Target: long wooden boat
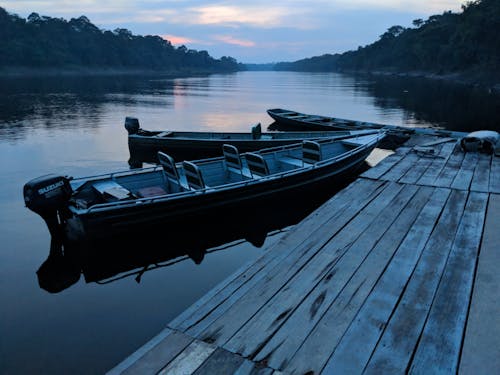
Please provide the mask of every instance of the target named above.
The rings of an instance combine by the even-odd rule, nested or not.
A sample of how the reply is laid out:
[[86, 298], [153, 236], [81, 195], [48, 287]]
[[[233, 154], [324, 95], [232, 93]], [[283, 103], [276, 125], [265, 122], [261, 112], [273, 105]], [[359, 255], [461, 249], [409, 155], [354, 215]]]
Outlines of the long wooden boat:
[[220, 155], [222, 144], [229, 144], [237, 147], [240, 152], [247, 152], [301, 142], [303, 140], [310, 140], [327, 137], [360, 134], [361, 130], [324, 131], [320, 132], [311, 131], [301, 132], [262, 132], [260, 124], [254, 125], [250, 132], [197, 132], [175, 131], [152, 131], [141, 129], [137, 118], [126, 117], [125, 126], [128, 132], [128, 142], [130, 154], [129, 164], [135, 166], [143, 162], [157, 163], [157, 152], [161, 151], [167, 153], [177, 160], [201, 159]]
[[437, 128], [412, 128], [388, 124], [383, 124], [345, 119], [334, 117], [306, 114], [280, 108], [268, 109], [267, 112], [275, 121], [275, 126], [270, 127], [276, 130], [295, 131], [313, 130], [322, 131], [334, 130], [339, 131], [348, 131], [366, 129], [377, 130], [383, 130], [388, 134], [386, 141], [391, 139], [395, 140], [398, 137], [407, 136], [415, 133], [448, 137], [463, 137], [465, 134], [461, 132], [450, 131]]
[[318, 115], [313, 115], [301, 113], [290, 110], [277, 108], [267, 110], [267, 112], [276, 122], [287, 130], [291, 130], [295, 129], [299, 130], [304, 129], [324, 131], [333, 130], [344, 131], [348, 130], [371, 129], [384, 129], [386, 130], [399, 128], [397, 126], [391, 125], [387, 125], [337, 118]]
[[55, 175], [43, 176], [30, 181], [24, 185], [24, 197], [27, 207], [40, 215], [46, 222], [52, 235], [60, 236], [63, 231], [67, 240], [79, 240], [119, 234], [136, 230], [140, 235], [141, 228], [148, 228], [157, 224], [160, 228], [183, 219], [187, 224], [192, 219], [214, 214], [231, 221], [245, 221], [248, 212], [258, 210], [260, 205], [275, 199], [307, 199], [307, 192], [313, 193], [317, 186], [352, 172], [360, 165], [383, 137], [383, 131], [370, 134], [329, 138], [273, 148], [240, 155], [234, 146], [224, 144], [222, 157], [204, 159], [176, 164], [170, 156], [159, 152], [161, 166], [75, 179]]

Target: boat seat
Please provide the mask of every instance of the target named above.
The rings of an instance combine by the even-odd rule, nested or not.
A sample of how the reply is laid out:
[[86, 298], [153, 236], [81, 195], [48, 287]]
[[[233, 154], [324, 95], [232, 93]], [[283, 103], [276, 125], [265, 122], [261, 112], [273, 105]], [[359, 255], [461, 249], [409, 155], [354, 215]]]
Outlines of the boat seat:
[[172, 191], [172, 192], [184, 190], [180, 182], [179, 174], [173, 158], [169, 155], [159, 151], [157, 155], [158, 155], [158, 159], [161, 166], [162, 166], [166, 184]]
[[260, 177], [269, 175], [269, 169], [267, 164], [262, 155], [254, 153], [246, 153], [246, 159], [248, 167], [253, 178], [254, 177]]
[[232, 173], [240, 175], [244, 179], [248, 178], [252, 178], [250, 171], [242, 166], [241, 160], [238, 149], [234, 145], [223, 144], [223, 152], [226, 170]]
[[205, 183], [199, 167], [193, 163], [188, 161], [183, 161], [182, 163], [184, 171], [188, 185], [191, 189], [198, 190], [206, 189], [208, 187]]
[[318, 162], [322, 159], [321, 150], [321, 146], [318, 142], [312, 141], [303, 141], [302, 146], [302, 154], [303, 152], [302, 158], [305, 164], [306, 163], [313, 164]]

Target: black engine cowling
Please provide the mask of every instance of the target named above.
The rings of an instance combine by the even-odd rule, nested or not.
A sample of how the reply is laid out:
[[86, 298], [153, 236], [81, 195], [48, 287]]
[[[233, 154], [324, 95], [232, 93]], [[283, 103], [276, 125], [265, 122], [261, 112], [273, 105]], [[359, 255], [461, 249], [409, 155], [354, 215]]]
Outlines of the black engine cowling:
[[126, 117], [125, 119], [125, 123], [124, 125], [129, 135], [137, 134], [140, 128], [139, 120], [137, 118], [131, 117]]
[[24, 198], [26, 206], [31, 210], [43, 216], [45, 214], [51, 212], [55, 212], [65, 206], [72, 194], [72, 189], [69, 182], [69, 178], [58, 175], [51, 174], [36, 178], [26, 183], [23, 190]]

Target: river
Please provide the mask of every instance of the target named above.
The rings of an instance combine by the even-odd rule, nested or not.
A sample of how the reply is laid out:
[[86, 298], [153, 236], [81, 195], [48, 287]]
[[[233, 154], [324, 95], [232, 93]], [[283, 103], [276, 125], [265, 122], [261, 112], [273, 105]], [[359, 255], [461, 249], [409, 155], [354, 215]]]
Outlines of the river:
[[[125, 116], [137, 117], [145, 129], [217, 131], [249, 131], [252, 124], [260, 122], [264, 128], [272, 122], [265, 109], [280, 107], [301, 112], [413, 127], [441, 127], [453, 130], [471, 131], [483, 128], [499, 130], [500, 101], [498, 97], [478, 89], [416, 79], [401, 80], [388, 77], [355, 77], [337, 74], [276, 72], [241, 72], [235, 74], [185, 78], [137, 77], [60, 77], [0, 79], [0, 240], [0, 293], [2, 301], [0, 311], [0, 373], [101, 373], [113, 366], [157, 333], [173, 318], [215, 285], [245, 263], [258, 257], [263, 250], [244, 240], [225, 246], [221, 244], [199, 264], [200, 258], [195, 254], [181, 262], [141, 274], [137, 283], [136, 274], [104, 285], [93, 282], [102, 272], [106, 277], [114, 274], [105, 267], [116, 267], [120, 271], [121, 258], [110, 265], [105, 256], [90, 260], [97, 270], [93, 275], [77, 275], [66, 285], [56, 285], [49, 293], [43, 272], [36, 273], [49, 254], [50, 236], [41, 218], [23, 206], [22, 185], [34, 177], [53, 172], [75, 176], [81, 176], [128, 168], [127, 136], [123, 126]], [[148, 247], [169, 248], [169, 239], [160, 235], [148, 242], [135, 244], [137, 251], [142, 252]], [[266, 243], [274, 242], [281, 234], [267, 238]]]

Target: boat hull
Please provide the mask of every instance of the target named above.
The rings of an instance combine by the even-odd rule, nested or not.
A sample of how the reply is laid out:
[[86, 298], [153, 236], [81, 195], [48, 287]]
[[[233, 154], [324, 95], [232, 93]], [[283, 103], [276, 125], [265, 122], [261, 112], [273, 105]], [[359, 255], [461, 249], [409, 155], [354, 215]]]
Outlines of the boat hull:
[[171, 223], [185, 223], [187, 233], [191, 222], [202, 223], [204, 217], [213, 217], [217, 215], [220, 219], [221, 231], [226, 226], [231, 226], [236, 221], [241, 225], [253, 225], [250, 218], [256, 215], [247, 215], [248, 211], [254, 213], [268, 203], [278, 199], [289, 203], [289, 209], [293, 209], [294, 200], [309, 199], [309, 194], [314, 194], [317, 189], [323, 189], [331, 184], [332, 188], [357, 170], [375, 146], [375, 144], [356, 153], [347, 156], [332, 163], [320, 164], [315, 167], [295, 173], [290, 173], [279, 178], [274, 178], [267, 181], [255, 181], [228, 189], [211, 190], [201, 191], [187, 197], [134, 205], [130, 205], [92, 210], [86, 213], [68, 218], [65, 222], [65, 227], [67, 238], [72, 241], [78, 241], [118, 235], [132, 231], [140, 232], [145, 229], [156, 228], [160, 230]]
[[207, 133], [206, 138], [199, 137], [193, 138], [188, 136], [182, 137], [170, 137], [145, 136], [138, 134], [129, 135], [128, 139], [128, 143], [130, 154], [129, 164], [133, 166], [140, 166], [142, 162], [153, 163], [157, 163], [157, 153], [160, 151], [168, 154], [176, 160], [189, 160], [216, 157], [221, 155], [223, 144], [229, 144], [235, 146], [241, 153], [254, 151], [266, 148], [278, 147], [301, 142], [305, 139], [314, 139], [324, 137], [340, 136], [350, 134], [349, 130], [338, 132], [330, 128], [326, 132], [315, 134], [310, 132], [306, 133], [297, 133], [292, 136], [279, 133], [273, 134], [269, 133], [258, 139], [245, 138], [236, 136], [238, 133], [227, 133], [226, 139], [223, 132], [220, 136], [215, 133]]

